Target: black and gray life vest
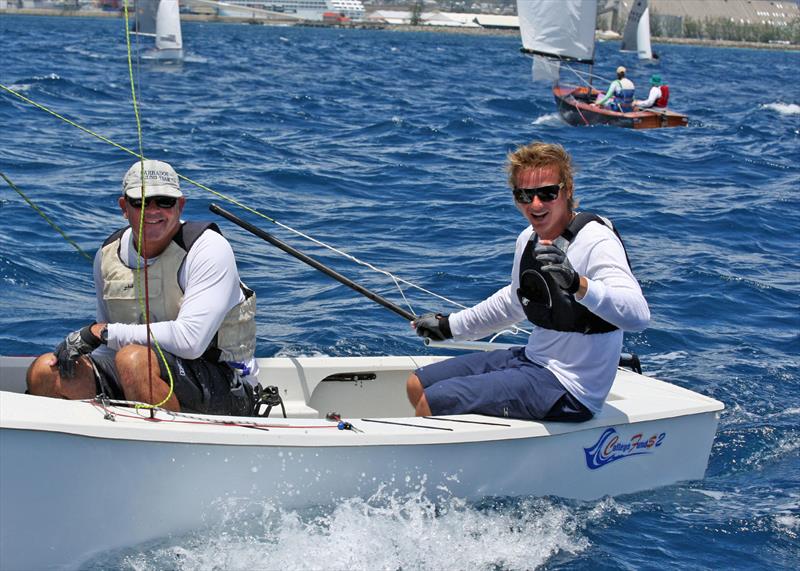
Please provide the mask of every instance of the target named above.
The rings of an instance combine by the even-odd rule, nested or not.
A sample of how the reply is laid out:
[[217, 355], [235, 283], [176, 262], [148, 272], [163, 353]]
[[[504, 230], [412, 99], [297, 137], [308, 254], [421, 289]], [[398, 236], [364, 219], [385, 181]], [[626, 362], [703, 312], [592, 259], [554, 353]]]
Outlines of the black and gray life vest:
[[[562, 290], [549, 273], [541, 271], [542, 264], [535, 259], [534, 252], [539, 237], [534, 233], [524, 249], [520, 262], [519, 286], [517, 294], [528, 320], [539, 327], [552, 330], [588, 334], [607, 333], [618, 328], [595, 314], [574, 299], [573, 295]], [[621, 237], [609, 220], [592, 213], [582, 212], [576, 215], [554, 244], [566, 253], [570, 244], [585, 225], [594, 221], [604, 225], [613, 231], [622, 243]]]
[[[207, 230], [221, 232], [216, 224], [208, 222], [185, 222], [181, 227], [167, 247], [147, 268], [150, 318], [151, 322], [176, 320], [183, 300], [183, 291], [179, 285], [178, 274], [187, 254], [199, 237]], [[121, 228], [108, 237], [102, 246], [101, 269], [103, 284], [103, 296], [108, 312], [109, 322], [140, 324], [145, 323], [140, 300], [144, 295], [143, 271], [141, 278], [137, 279], [135, 268], [129, 268], [120, 257], [121, 238], [127, 228]], [[255, 314], [256, 298], [255, 293], [240, 282], [245, 299], [228, 312], [209, 346], [205, 351], [204, 358], [215, 361], [244, 362], [253, 357], [256, 337]]]

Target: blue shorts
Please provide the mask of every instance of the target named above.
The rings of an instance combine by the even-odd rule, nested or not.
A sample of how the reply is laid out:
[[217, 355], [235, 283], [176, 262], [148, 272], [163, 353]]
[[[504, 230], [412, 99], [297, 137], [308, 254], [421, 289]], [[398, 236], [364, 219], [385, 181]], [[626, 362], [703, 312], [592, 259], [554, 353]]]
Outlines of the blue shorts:
[[434, 415], [445, 415], [473, 413], [529, 420], [549, 420], [579, 422], [591, 419], [592, 413], [574, 397], [566, 391], [551, 371], [527, 358], [523, 346], [507, 349], [463, 355], [416, 369], [415, 374], [422, 384], [429, 407]]

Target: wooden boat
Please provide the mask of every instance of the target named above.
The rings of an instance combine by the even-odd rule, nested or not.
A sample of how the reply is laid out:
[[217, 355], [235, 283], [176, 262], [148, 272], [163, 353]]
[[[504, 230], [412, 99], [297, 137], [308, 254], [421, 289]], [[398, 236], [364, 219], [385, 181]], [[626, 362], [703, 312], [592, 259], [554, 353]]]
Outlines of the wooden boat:
[[[594, 64], [595, 38], [595, 25], [597, 13], [597, 0], [562, 0], [559, 10], [554, 10], [552, 2], [545, 0], [517, 0], [523, 53], [533, 57], [533, 81], [548, 81], [553, 83], [553, 94], [561, 117], [569, 124], [575, 126], [602, 125], [641, 129], [688, 126], [687, 116], [668, 110], [652, 109], [619, 112], [592, 106], [599, 92], [591, 87], [591, 68]], [[644, 0], [637, 0], [626, 28], [626, 41], [622, 49], [637, 51], [641, 59], [652, 59], [649, 37], [649, 10]], [[579, 78], [583, 75], [571, 67], [572, 63], [589, 66], [589, 83], [578, 87], [561, 81], [561, 67], [567, 67]]]
[[683, 388], [620, 369], [603, 411], [590, 421], [578, 424], [527, 421], [473, 415], [415, 418], [405, 395], [405, 380], [412, 369], [445, 358], [430, 356], [260, 358], [260, 382], [275, 387], [287, 414], [284, 419], [277, 404], [268, 418], [223, 417], [148, 411], [97, 400], [70, 401], [23, 394], [30, 357], [0, 357], [0, 569], [36, 569], [76, 567], [96, 553], [209, 526], [229, 515], [230, 505], [269, 505], [289, 509], [312, 505], [328, 505], [342, 498], [404, 495], [424, 487], [430, 497], [447, 496], [472, 499], [494, 496], [552, 495], [583, 500], [638, 491], [703, 477], [723, 403]]
[[569, 124], [575, 126], [608, 125], [627, 128], [644, 129], [675, 127], [686, 127], [688, 123], [688, 116], [665, 109], [663, 110], [651, 109], [636, 110], [629, 112], [619, 112], [609, 109], [592, 105], [600, 92], [587, 87], [572, 87], [555, 85], [552, 91], [561, 117]]

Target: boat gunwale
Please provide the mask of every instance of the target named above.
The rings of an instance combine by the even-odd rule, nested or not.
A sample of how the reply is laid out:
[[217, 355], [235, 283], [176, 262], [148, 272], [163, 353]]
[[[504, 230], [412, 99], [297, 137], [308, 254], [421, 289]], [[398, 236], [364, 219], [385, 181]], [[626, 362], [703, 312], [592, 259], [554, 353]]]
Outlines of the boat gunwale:
[[[628, 426], [655, 421], [668, 421], [687, 416], [718, 413], [724, 409], [723, 403], [681, 387], [647, 377], [648, 388], [658, 395], [658, 405], [640, 412], [643, 398], [624, 398], [615, 393], [598, 416], [579, 424], [520, 420], [476, 415], [448, 415], [431, 419], [416, 417], [372, 417], [370, 422], [357, 418], [343, 418], [359, 431], [338, 430], [336, 424], [321, 418], [287, 418], [258, 419], [251, 417], [225, 417], [205, 415], [161, 414], [160, 421], [152, 422], [147, 417], [123, 418], [120, 414], [134, 409], [112, 406], [107, 410], [115, 415], [116, 421], [105, 420], [104, 409], [92, 401], [67, 401], [0, 391], [0, 429], [59, 433], [92, 438], [149, 442], [267, 447], [296, 447], [300, 448], [436, 444], [460, 444], [527, 439], [562, 435], [616, 426]], [[454, 416], [457, 422], [468, 419], [469, 423], [456, 422], [442, 430], [442, 419]], [[32, 408], [34, 399], [39, 402]]]

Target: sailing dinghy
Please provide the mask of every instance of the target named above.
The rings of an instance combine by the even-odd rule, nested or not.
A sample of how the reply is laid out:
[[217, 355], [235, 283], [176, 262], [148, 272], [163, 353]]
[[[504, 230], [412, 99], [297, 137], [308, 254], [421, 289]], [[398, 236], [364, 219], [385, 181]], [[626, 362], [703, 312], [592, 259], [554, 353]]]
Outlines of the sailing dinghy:
[[474, 415], [415, 418], [405, 395], [405, 378], [416, 368], [446, 358], [433, 356], [383, 356], [379, 357], [292, 357], [259, 359], [261, 385], [275, 387], [270, 417], [224, 417], [139, 409], [102, 400], [68, 401], [24, 394], [26, 369], [34, 358], [0, 356], [0, 569], [38, 569], [76, 567], [100, 551], [136, 545], [156, 538], [189, 532], [224, 520], [235, 506], [294, 508], [330, 504], [345, 498], [397, 497], [424, 488], [431, 497], [451, 496], [471, 500], [494, 496], [550, 495], [587, 500], [703, 478], [723, 404], [709, 397], [620, 368], [603, 410], [593, 420], [577, 424], [527, 421]]
[[[603, 409], [590, 421], [579, 423], [542, 422], [471, 414], [416, 417], [406, 397], [406, 379], [415, 369], [445, 359], [445, 356], [290, 357], [258, 359], [263, 399], [256, 417], [216, 416], [141, 407], [100, 397], [80, 402], [25, 394], [25, 374], [34, 357], [0, 357], [0, 569], [76, 568], [97, 553], [188, 532], [229, 520], [232, 511], [248, 505], [256, 518], [264, 510], [326, 506], [348, 498], [385, 501], [422, 491], [432, 499], [452, 497], [473, 501], [488, 497], [555, 496], [585, 500], [634, 492], [704, 477], [723, 403], [686, 389], [641, 375], [638, 359], [620, 360], [636, 371], [619, 368]], [[210, 209], [408, 320], [413, 314], [213, 204]], [[498, 349], [499, 343], [428, 342], [430, 346], [452, 349]]]
[[141, 55], [141, 59], [166, 63], [171, 62], [179, 62], [183, 60], [183, 48], [179, 4], [178, 0], [138, 0], [137, 5], [135, 34], [154, 38], [154, 47], [146, 50]]
[[635, 0], [635, 1], [629, 13], [623, 33], [621, 51], [637, 52], [639, 60], [650, 60], [654, 59], [653, 53], [651, 48], [650, 19], [648, 0]]
[[[572, 71], [579, 79], [582, 74], [571, 68], [571, 64], [581, 64], [590, 66], [589, 79], [594, 60], [595, 25], [597, 12], [597, 0], [563, 0], [556, 11], [548, 0], [517, 0], [523, 53], [533, 57], [533, 77], [535, 81], [551, 81], [553, 85], [552, 91], [561, 117], [569, 124], [575, 126], [607, 125], [637, 129], [643, 129], [688, 126], [688, 116], [665, 109], [646, 109], [623, 112], [592, 105], [601, 93], [592, 87], [591, 82], [584, 85], [560, 84], [561, 66]], [[649, 47], [649, 21], [647, 25]]]

